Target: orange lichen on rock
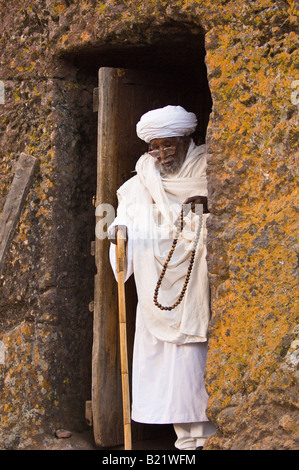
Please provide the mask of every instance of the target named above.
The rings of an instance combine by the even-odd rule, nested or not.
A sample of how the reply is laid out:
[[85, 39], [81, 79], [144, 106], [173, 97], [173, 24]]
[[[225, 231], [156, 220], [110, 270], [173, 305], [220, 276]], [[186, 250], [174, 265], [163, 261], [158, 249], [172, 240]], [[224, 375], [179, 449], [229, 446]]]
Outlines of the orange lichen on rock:
[[[87, 396], [90, 344], [85, 342], [92, 322], [86, 307], [92, 296], [93, 282], [88, 252], [94, 218], [90, 192], [95, 188], [93, 157], [96, 153], [96, 124], [92, 118], [92, 92], [97, 83], [91, 57], [102, 57], [106, 50], [117, 51], [123, 65], [131, 47], [159, 47], [165, 38], [175, 51], [178, 27], [189, 34], [205, 34], [206, 63], [213, 104], [207, 135], [210, 156], [208, 164], [209, 206], [211, 212], [208, 222], [208, 261], [211, 289], [211, 323], [206, 381], [210, 398], [208, 412], [218, 431], [205, 445], [209, 449], [295, 449], [298, 436], [298, 326], [296, 252], [298, 125], [298, 35], [297, 31], [298, 9], [295, 0], [277, 1], [151, 0], [56, 2], [6, 2], [0, 0], [1, 48], [3, 59], [0, 76], [5, 83], [6, 103], [0, 107], [0, 212], [12, 181], [14, 163], [22, 151], [38, 158], [38, 170], [22, 213], [1, 280], [0, 338], [5, 345], [5, 364], [0, 364], [1, 447], [17, 448], [37, 432], [50, 429], [58, 414], [71, 422], [81, 406], [82, 388]], [[112, 60], [106, 53], [104, 65]]]

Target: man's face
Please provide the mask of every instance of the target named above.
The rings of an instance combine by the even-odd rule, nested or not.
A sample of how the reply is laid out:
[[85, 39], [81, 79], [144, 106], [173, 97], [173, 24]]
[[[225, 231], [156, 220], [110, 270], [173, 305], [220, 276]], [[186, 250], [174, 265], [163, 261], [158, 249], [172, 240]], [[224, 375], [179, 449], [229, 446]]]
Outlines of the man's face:
[[156, 165], [160, 171], [161, 175], [166, 175], [175, 174], [181, 167], [185, 159], [189, 145], [190, 141], [190, 137], [172, 137], [168, 138], [153, 139], [150, 143], [148, 151], [155, 160]]

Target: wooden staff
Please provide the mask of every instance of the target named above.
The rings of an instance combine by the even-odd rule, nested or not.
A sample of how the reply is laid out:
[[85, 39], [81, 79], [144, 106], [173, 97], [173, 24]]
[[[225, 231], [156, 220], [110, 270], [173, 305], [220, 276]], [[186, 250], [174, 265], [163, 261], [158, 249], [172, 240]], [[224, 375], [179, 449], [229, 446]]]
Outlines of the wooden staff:
[[131, 426], [130, 409], [130, 401], [129, 380], [128, 365], [127, 342], [126, 317], [125, 288], [124, 268], [125, 254], [125, 232], [120, 226], [117, 231], [117, 266], [118, 288], [119, 321], [120, 343], [121, 374], [122, 380], [123, 413], [124, 429], [124, 446], [125, 450], [132, 450]]

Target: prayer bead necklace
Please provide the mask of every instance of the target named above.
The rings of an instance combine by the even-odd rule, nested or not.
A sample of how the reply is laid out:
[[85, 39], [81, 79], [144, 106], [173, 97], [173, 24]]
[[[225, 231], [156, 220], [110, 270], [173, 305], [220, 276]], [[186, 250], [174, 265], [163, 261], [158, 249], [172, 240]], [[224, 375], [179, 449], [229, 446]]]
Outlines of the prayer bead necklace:
[[168, 264], [171, 259], [177, 244], [179, 236], [183, 229], [184, 223], [184, 206], [182, 206], [179, 218], [180, 220], [176, 233], [173, 240], [172, 245], [167, 258], [164, 264], [154, 292], [153, 300], [155, 305], [162, 310], [171, 310], [178, 306], [182, 301], [188, 286], [189, 281], [195, 258], [196, 251], [202, 226], [203, 214], [201, 213], [198, 227], [192, 250], [185, 280], [179, 297], [177, 301], [171, 306], [165, 306], [161, 305], [158, 301], [158, 295], [161, 284], [167, 270]]

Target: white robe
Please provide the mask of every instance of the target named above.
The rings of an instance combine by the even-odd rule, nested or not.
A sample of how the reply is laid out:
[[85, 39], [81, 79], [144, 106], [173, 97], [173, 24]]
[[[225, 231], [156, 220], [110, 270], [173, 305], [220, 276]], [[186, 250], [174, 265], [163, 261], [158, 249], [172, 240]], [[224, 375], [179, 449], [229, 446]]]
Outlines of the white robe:
[[[126, 280], [134, 272], [138, 299], [133, 361], [132, 419], [139, 422], [157, 424], [207, 421], [206, 410], [208, 397], [204, 385], [204, 376], [206, 360], [207, 334], [209, 319], [209, 291], [206, 261], [206, 235], [205, 220], [207, 216], [203, 216], [203, 226], [188, 287], [182, 303], [172, 311], [159, 310], [153, 303], [153, 296], [156, 283], [170, 248], [175, 230], [173, 224], [179, 213], [182, 203], [189, 197], [197, 195], [207, 196], [206, 173], [206, 146], [197, 147], [191, 142], [185, 161], [178, 174], [172, 177], [162, 178], [155, 166], [153, 158], [146, 153], [137, 161], [136, 170], [137, 174], [124, 184], [118, 191], [119, 206], [116, 219], [109, 228], [109, 234], [115, 225], [126, 225], [128, 229]], [[190, 211], [185, 220], [186, 224], [169, 265], [159, 293], [159, 301], [164, 305], [172, 305], [177, 299], [183, 285], [189, 261], [189, 254], [192, 247], [199, 216]], [[111, 264], [116, 274], [115, 245], [111, 244], [110, 253]]]

